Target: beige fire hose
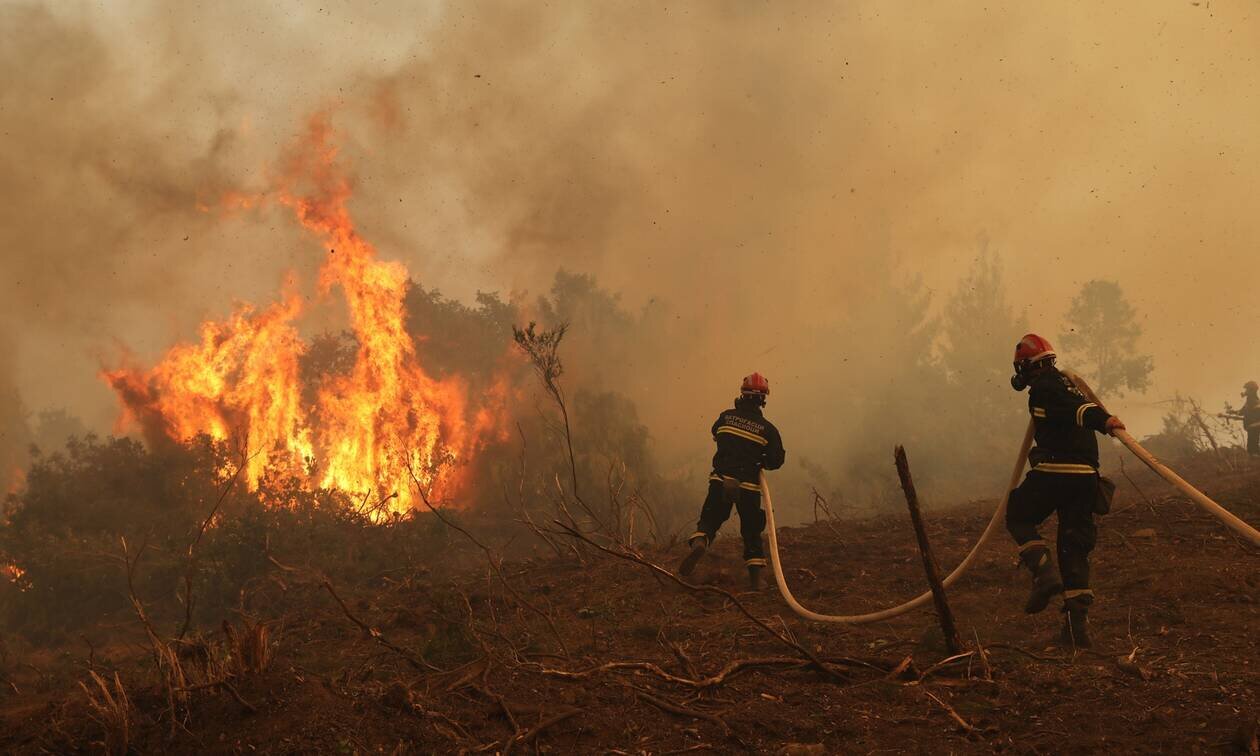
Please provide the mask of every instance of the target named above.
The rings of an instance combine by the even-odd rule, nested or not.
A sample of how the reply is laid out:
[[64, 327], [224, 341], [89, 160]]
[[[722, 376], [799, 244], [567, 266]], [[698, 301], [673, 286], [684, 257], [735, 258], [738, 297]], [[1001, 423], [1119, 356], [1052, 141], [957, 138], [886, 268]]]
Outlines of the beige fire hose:
[[[1197, 504], [1254, 545], [1260, 548], [1260, 532], [1221, 506], [1182, 478], [1163, 464], [1153, 455], [1143, 447], [1126, 430], [1116, 430], [1113, 435], [1118, 439], [1141, 461], [1162, 478], [1180, 491]], [[1063, 371], [1076, 385], [1087, 398], [1106, 411], [1101, 401], [1086, 381], [1074, 373], [1067, 371]]]
[[[761, 487], [769, 534], [770, 556], [777, 585], [783, 598], [798, 615], [814, 621], [854, 625], [871, 623], [893, 618], [933, 601], [931, 592], [926, 592], [902, 604], [871, 613], [852, 615], [825, 615], [808, 610], [795, 599], [786, 583], [780, 560], [772, 500], [764, 472], [761, 476]], [[981, 549], [1003, 524], [1009, 493], [1019, 485], [1033, 440], [1034, 426], [1030, 421], [1009, 483], [998, 507], [976, 544], [963, 560], [942, 582], [945, 587], [949, 587], [957, 581], [973, 563]]]
[[[902, 604], [878, 611], [859, 615], [824, 615], [807, 609], [796, 600], [786, 583], [781, 564], [771, 495], [763, 470], [760, 480], [763, 502], [767, 517], [771, 561], [777, 585], [782, 596], [795, 613], [810, 620], [840, 624], [865, 624], [890, 619], [929, 603], [933, 595], [928, 591]], [[1113, 434], [1147, 466], [1202, 507], [1255, 545], [1260, 547], [1260, 533], [1198, 490], [1160, 462], [1125, 431], [1117, 430]], [[1018, 486], [1025, 467], [1034, 436], [1034, 425], [1030, 419], [1009, 484], [993, 516], [975, 545], [963, 560], [942, 582], [944, 587], [950, 587], [962, 576], [975, 560], [980, 550], [990, 539], [1003, 522], [1010, 492]], [[1073, 373], [1064, 371], [1088, 398], [1103, 409], [1103, 405], [1085, 381]]]

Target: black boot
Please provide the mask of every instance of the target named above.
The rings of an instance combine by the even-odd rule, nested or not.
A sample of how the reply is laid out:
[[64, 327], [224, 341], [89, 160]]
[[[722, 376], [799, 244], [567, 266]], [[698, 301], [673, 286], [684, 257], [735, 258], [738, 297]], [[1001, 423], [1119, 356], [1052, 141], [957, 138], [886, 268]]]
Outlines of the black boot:
[[749, 590], [755, 592], [761, 590], [761, 574], [763, 567], [759, 565], [751, 565], [748, 567], [749, 579]]
[[749, 577], [749, 589], [754, 592], [761, 590], [762, 576], [762, 572], [768, 562], [763, 558], [750, 558], [746, 560]]
[[1088, 648], [1092, 646], [1088, 625], [1088, 603], [1075, 598], [1065, 600], [1063, 609], [1064, 617], [1064, 622], [1060, 640], [1063, 645], [1072, 648]]
[[679, 574], [686, 576], [691, 575], [699, 561], [703, 557], [707, 550], [708, 544], [707, 537], [702, 534], [695, 536], [688, 542], [691, 550], [681, 563], [679, 567]]
[[1024, 609], [1026, 613], [1033, 614], [1043, 611], [1054, 596], [1062, 592], [1063, 585], [1058, 571], [1055, 567], [1048, 548], [1044, 546], [1037, 546], [1022, 552], [1021, 559], [1033, 575], [1033, 586]]

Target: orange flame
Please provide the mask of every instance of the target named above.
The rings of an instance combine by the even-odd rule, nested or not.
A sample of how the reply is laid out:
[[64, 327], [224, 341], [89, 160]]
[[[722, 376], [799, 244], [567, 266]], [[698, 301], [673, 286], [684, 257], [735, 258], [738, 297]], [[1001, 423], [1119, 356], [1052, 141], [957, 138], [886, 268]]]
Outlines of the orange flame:
[[292, 323], [302, 314], [302, 298], [292, 294], [262, 311], [242, 304], [228, 321], [202, 324], [200, 343], [176, 346], [152, 369], [122, 368], [104, 373], [124, 403], [123, 426], [138, 424], [148, 433], [181, 440], [201, 432], [218, 439], [244, 438], [252, 455], [245, 477], [255, 488], [266, 469], [306, 475], [318, 485], [364, 495], [398, 493], [388, 506], [399, 513], [411, 508], [415, 497], [410, 477], [412, 473], [436, 496], [446, 496], [458, 489], [465, 466], [488, 441], [505, 435], [502, 408], [505, 383], [485, 393], [481, 407], [470, 407], [468, 384], [458, 377], [436, 379], [422, 368], [405, 324], [404, 300], [409, 278], [403, 264], [378, 260], [375, 248], [357, 233], [346, 204], [351, 195], [350, 184], [336, 162], [337, 150], [327, 116], [315, 116], [304, 141], [288, 162], [274, 192], [257, 197], [235, 194], [222, 200], [228, 208], [252, 208], [273, 201], [291, 209], [304, 227], [319, 236], [330, 251], [319, 275], [321, 292], [342, 289], [359, 350], [349, 374], [329, 377], [320, 385], [315, 407], [303, 407], [299, 366], [306, 347]]
[[27, 586], [24, 577], [26, 571], [14, 563], [6, 564], [0, 565], [0, 576], [19, 587], [20, 590], [26, 590]]
[[21, 465], [13, 467], [10, 474], [8, 487], [4, 494], [8, 495], [12, 495], [20, 492], [26, 481], [26, 471]]

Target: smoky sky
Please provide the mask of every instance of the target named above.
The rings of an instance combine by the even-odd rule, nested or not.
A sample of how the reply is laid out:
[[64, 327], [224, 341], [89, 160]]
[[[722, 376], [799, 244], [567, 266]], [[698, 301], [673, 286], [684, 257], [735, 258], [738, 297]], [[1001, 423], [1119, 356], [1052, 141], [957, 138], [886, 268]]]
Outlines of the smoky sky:
[[[869, 1], [837, 3], [373, 3], [33, 3], [0, 2], [0, 320], [9, 378], [28, 408], [64, 407], [107, 430], [117, 406], [96, 372], [125, 348], [148, 360], [239, 300], [268, 301], [290, 270], [309, 281], [322, 252], [279, 211], [227, 215], [202, 208], [225, 190], [264, 186], [266, 170], [313, 111], [331, 111], [356, 188], [352, 206], [362, 233], [424, 285], [462, 299], [484, 289], [530, 301], [560, 268], [592, 274], [634, 313], [646, 308], [664, 321], [665, 347], [637, 351], [616, 381], [636, 402], [663, 450], [688, 454], [705, 445], [708, 423], [748, 371], [767, 373], [790, 450], [845, 449], [829, 439], [859, 435], [852, 418], [816, 416], [820, 400], [838, 395], [857, 408], [866, 388], [897, 380], [903, 354], [886, 300], [890, 283], [916, 280], [942, 300], [986, 245], [1000, 260], [1015, 311], [1054, 340], [1074, 293], [1091, 278], [1117, 279], [1142, 317], [1144, 350], [1156, 357], [1154, 389], [1113, 406], [1149, 431], [1158, 428], [1158, 400], [1182, 390], [1215, 407], [1260, 373], [1260, 356], [1245, 347], [1254, 324], [1260, 219], [1253, 206], [1260, 174], [1260, 14], [1252, 2], [994, 4]], [[996, 322], [981, 337], [1014, 346], [1014, 323]], [[909, 421], [922, 408], [888, 408]]]

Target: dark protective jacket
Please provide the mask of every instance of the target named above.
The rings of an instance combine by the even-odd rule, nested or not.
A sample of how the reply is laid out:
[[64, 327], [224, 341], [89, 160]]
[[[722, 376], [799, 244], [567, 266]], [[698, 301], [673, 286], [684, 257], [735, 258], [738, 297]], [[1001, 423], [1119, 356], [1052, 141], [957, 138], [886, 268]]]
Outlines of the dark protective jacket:
[[1260, 427], [1260, 397], [1253, 395], [1246, 395], [1241, 412], [1243, 424], [1247, 429]]
[[750, 490], [759, 490], [759, 473], [761, 469], [772, 470], [779, 469], [785, 462], [785, 452], [778, 429], [764, 417], [761, 408], [756, 402], [737, 399], [734, 408], [724, 411], [712, 426], [712, 434], [717, 446], [711, 479], [720, 480], [723, 476], [736, 477], [741, 483], [741, 487]]
[[1035, 446], [1029, 457], [1033, 469], [1041, 472], [1067, 474], [1095, 474], [1099, 466], [1099, 451], [1095, 432], [1104, 433], [1109, 414], [1085, 397], [1065, 374], [1052, 367], [1034, 377], [1030, 382], [1029, 407], [1035, 426]]

